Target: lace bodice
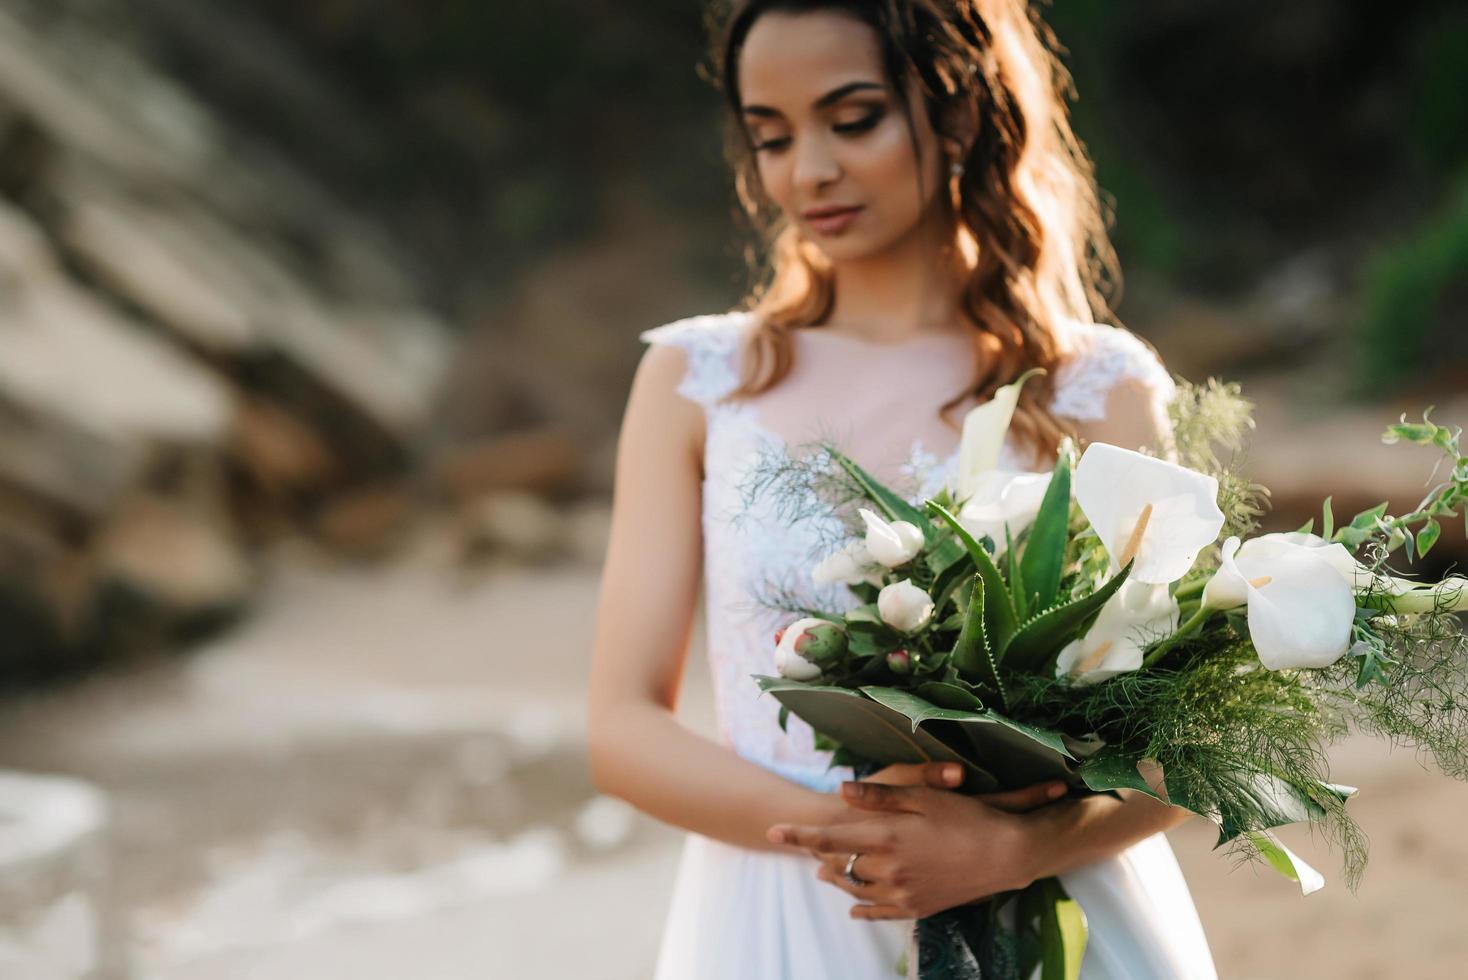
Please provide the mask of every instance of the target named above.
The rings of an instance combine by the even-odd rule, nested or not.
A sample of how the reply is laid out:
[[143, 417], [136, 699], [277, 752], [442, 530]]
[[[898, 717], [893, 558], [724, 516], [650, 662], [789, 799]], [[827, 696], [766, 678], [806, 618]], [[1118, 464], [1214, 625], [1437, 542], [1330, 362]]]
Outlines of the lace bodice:
[[[782, 732], [778, 724], [778, 702], [760, 692], [750, 675], [774, 673], [774, 632], [796, 617], [761, 600], [776, 594], [822, 608], [849, 609], [857, 600], [844, 585], [817, 587], [810, 582], [810, 568], [841, 542], [842, 529], [831, 519], [791, 520], [793, 502], [776, 494], [756, 493], [748, 478], [755, 463], [775, 456], [789, 459], [795, 447], [818, 436], [829, 440], [915, 505], [956, 479], [959, 432], [938, 421], [937, 410], [973, 375], [970, 341], [959, 335], [928, 335], [897, 345], [881, 345], [814, 330], [795, 331], [795, 365], [781, 383], [753, 398], [720, 402], [739, 382], [743, 341], [757, 323], [753, 313], [734, 312], [688, 317], [643, 331], [642, 341], [684, 349], [687, 366], [677, 392], [704, 407], [706, 423], [702, 515], [706, 639], [721, 738], [743, 757], [810, 787], [832, 791], [851, 770], [829, 766], [829, 753], [814, 750], [811, 728], [793, 715]], [[1103, 324], [1074, 324], [1073, 353], [1056, 372], [1052, 412], [1076, 420], [1102, 419], [1109, 390], [1123, 378], [1140, 380], [1163, 401], [1171, 398], [1175, 384], [1151, 351], [1129, 332]], [[1000, 466], [1028, 469], [1029, 452], [1012, 442], [1004, 445]], [[974, 403], [965, 400], [955, 418]]]

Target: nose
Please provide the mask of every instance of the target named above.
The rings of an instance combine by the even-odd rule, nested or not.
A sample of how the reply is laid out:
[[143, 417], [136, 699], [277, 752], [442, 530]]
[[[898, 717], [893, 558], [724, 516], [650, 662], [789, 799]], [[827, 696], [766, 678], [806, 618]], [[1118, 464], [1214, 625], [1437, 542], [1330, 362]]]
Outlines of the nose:
[[797, 188], [806, 193], [818, 190], [839, 178], [842, 172], [828, 140], [818, 135], [811, 135], [804, 139], [796, 141], [794, 148], [795, 156], [792, 179]]

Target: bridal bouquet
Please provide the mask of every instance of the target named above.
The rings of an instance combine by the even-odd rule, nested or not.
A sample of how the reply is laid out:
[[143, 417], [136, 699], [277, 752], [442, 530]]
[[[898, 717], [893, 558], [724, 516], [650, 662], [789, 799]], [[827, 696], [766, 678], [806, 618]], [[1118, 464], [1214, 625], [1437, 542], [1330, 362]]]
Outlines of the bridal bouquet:
[[[1384, 503], [1337, 525], [1326, 499], [1320, 529], [1255, 535], [1262, 493], [1218, 460], [1217, 447], [1237, 449], [1250, 409], [1233, 385], [1182, 386], [1171, 408], [1178, 463], [1096, 442], [1079, 455], [1067, 441], [1049, 473], [1009, 472], [996, 467], [1024, 376], [965, 417], [956, 483], [914, 507], [826, 441], [816, 453], [760, 470], [761, 485], [803, 489], [825, 517], [850, 537], [811, 570], [815, 585], [843, 584], [855, 597], [842, 611], [777, 602], [797, 618], [776, 635], [776, 675], [755, 678], [762, 688], [811, 726], [833, 762], [867, 774], [887, 764], [947, 760], [963, 764], [965, 792], [1004, 790], [1059, 777], [1077, 794], [1137, 790], [1202, 815], [1219, 826], [1218, 843], [1263, 860], [1310, 893], [1324, 880], [1271, 834], [1271, 828], [1304, 821], [1324, 829], [1341, 851], [1353, 889], [1365, 865], [1365, 841], [1344, 807], [1357, 790], [1329, 781], [1325, 748], [1353, 727], [1428, 750], [1449, 775], [1468, 779], [1468, 635], [1456, 613], [1468, 609], [1468, 577], [1422, 585], [1392, 574], [1385, 561], [1400, 549], [1410, 561], [1429, 552], [1455, 507], [1468, 503], [1468, 463], [1455, 428], [1401, 421], [1382, 438], [1435, 446], [1447, 455], [1451, 474], [1408, 514], [1389, 517]], [[1076, 977], [1085, 941], [1084, 911], [1050, 878], [1024, 890], [919, 921], [919, 976], [1027, 977], [1042, 964], [1044, 979]], [[1002, 927], [998, 910], [1012, 901], [1015, 925]], [[1138, 765], [1162, 775], [1149, 782]]]

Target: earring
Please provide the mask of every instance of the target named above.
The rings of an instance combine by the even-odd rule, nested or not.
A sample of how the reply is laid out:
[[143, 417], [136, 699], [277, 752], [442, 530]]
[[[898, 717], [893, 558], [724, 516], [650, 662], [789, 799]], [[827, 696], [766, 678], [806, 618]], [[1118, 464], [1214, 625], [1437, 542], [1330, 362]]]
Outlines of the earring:
[[950, 166], [950, 172], [953, 177], [957, 178], [961, 178], [965, 171], [964, 164], [960, 161], [953, 161]]

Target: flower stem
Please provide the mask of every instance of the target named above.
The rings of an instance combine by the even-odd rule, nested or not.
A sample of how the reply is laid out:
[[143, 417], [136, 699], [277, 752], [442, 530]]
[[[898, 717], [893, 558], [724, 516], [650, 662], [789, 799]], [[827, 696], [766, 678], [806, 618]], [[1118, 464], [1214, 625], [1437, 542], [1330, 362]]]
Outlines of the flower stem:
[[1468, 611], [1468, 580], [1449, 579], [1430, 588], [1411, 591], [1400, 595], [1379, 594], [1357, 597], [1358, 606], [1390, 613], [1409, 614], [1457, 612]]
[[1159, 643], [1146, 657], [1143, 662], [1143, 668], [1152, 666], [1179, 641], [1197, 630], [1214, 610], [1208, 607], [1200, 607], [1190, 618], [1183, 623], [1176, 632]]
[[1179, 601], [1196, 596], [1201, 595], [1207, 585], [1208, 579], [1204, 578], [1200, 578], [1190, 583], [1179, 586], [1173, 597]]

